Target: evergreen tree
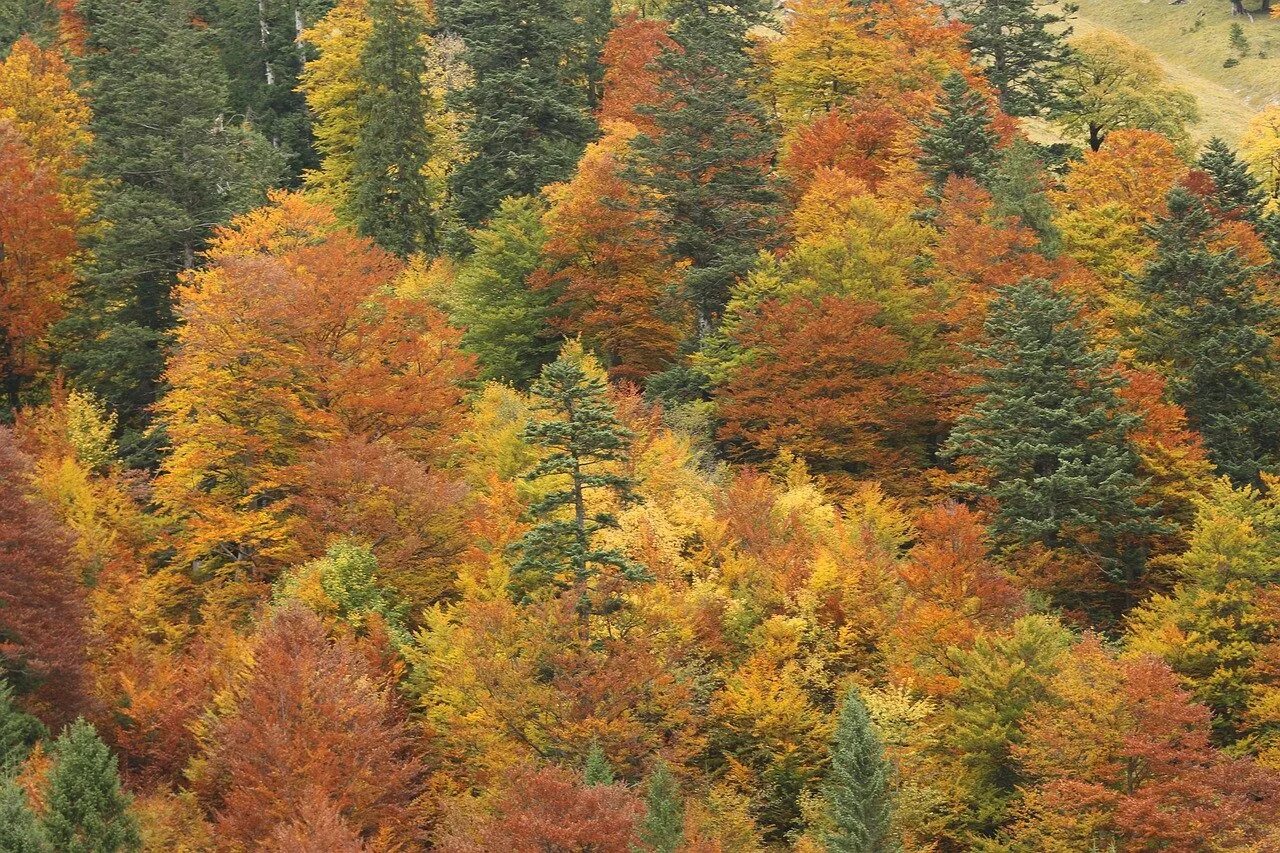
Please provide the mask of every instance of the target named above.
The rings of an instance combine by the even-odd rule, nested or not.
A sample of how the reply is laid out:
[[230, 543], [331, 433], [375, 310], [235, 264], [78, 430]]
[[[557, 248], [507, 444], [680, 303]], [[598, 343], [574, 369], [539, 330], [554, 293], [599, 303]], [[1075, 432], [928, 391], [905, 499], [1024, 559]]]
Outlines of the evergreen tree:
[[1052, 182], [1034, 144], [1018, 138], [1004, 150], [997, 168], [991, 177], [990, 187], [997, 215], [1016, 219], [1039, 235], [1042, 252], [1051, 257], [1056, 256], [1061, 237], [1053, 221], [1056, 212], [1047, 192]]
[[1198, 161], [1198, 166], [1213, 178], [1215, 190], [1212, 200], [1213, 205], [1225, 215], [1241, 217], [1256, 222], [1260, 219], [1262, 208], [1265, 201], [1259, 181], [1251, 173], [1247, 164], [1238, 157], [1235, 151], [1220, 138], [1214, 137], [1207, 144]]
[[558, 346], [547, 321], [557, 294], [553, 288], [533, 288], [529, 279], [540, 266], [546, 233], [542, 220], [544, 209], [538, 198], [524, 197], [504, 200], [498, 212], [486, 227], [472, 233], [474, 250], [458, 272], [452, 317], [465, 331], [463, 341], [465, 347], [479, 356], [484, 378], [522, 385], [535, 378], [543, 365], [555, 358]]
[[589, 786], [612, 785], [615, 781], [614, 772], [603, 749], [597, 741], [593, 741], [587, 757], [584, 769], [584, 781]]
[[54, 848], [65, 853], [107, 853], [142, 849], [136, 820], [129, 811], [130, 799], [121, 789], [116, 759], [89, 722], [79, 719], [67, 727], [53, 745], [52, 754], [56, 762], [48, 777], [43, 827]]
[[840, 706], [832, 747], [831, 762], [825, 793], [828, 816], [831, 826], [826, 838], [827, 850], [842, 853], [886, 853], [900, 849], [901, 845], [893, 835], [891, 782], [893, 770], [856, 688], [850, 688]]
[[415, 0], [370, 0], [367, 11], [372, 21], [372, 32], [361, 57], [362, 88], [357, 106], [363, 120], [355, 155], [349, 215], [359, 231], [400, 256], [437, 249], [437, 228], [433, 199], [425, 169], [434, 142], [423, 117], [432, 109], [423, 76], [426, 60], [427, 24]]
[[4, 3], [0, 3], [0, 59], [7, 55], [13, 43], [24, 35], [28, 35], [39, 44], [46, 45], [53, 43], [56, 39], [58, 27], [58, 13], [51, 0], [8, 0]]
[[615, 515], [593, 504], [608, 497], [623, 505], [633, 499], [631, 479], [606, 469], [626, 460], [632, 433], [617, 420], [601, 373], [582, 353], [580, 347], [569, 345], [553, 363], [546, 365], [530, 389], [538, 415], [526, 426], [525, 439], [543, 448], [546, 454], [525, 478], [531, 482], [553, 477], [552, 490], [531, 505], [529, 515], [537, 522], [514, 547], [521, 554], [513, 569], [515, 592], [526, 596], [546, 587], [571, 592], [586, 633], [592, 613], [608, 614], [622, 606], [616, 592], [597, 593], [594, 581], [609, 572], [626, 581], [638, 582], [652, 579], [645, 569], [619, 550], [601, 545], [597, 540], [600, 531], [618, 527]]
[[226, 81], [210, 29], [194, 26], [188, 6], [168, 0], [80, 0], [77, 8], [87, 24], [86, 55], [78, 62], [93, 109], [90, 170], [103, 178], [97, 211], [101, 225], [93, 244], [94, 264], [62, 327], [65, 366], [78, 383], [89, 388], [123, 414], [122, 423], [137, 427], [144, 407], [154, 399], [164, 362], [164, 345], [174, 321], [170, 295], [178, 273], [195, 265], [196, 257], [215, 226], [260, 202], [279, 169], [279, 157], [254, 130], [231, 123], [225, 113]]
[[998, 292], [984, 327], [987, 344], [974, 350], [980, 361], [977, 405], [957, 422], [943, 453], [951, 459], [964, 458], [983, 474], [983, 482], [962, 484], [962, 491], [995, 498], [998, 506], [992, 518], [992, 530], [1001, 542], [1012, 545], [1038, 544], [1072, 550], [1096, 561], [1117, 579], [1133, 580], [1144, 558], [1134, 539], [1156, 531], [1148, 510], [1137, 504], [1144, 485], [1137, 477], [1138, 460], [1127, 435], [1139, 419], [1123, 411], [1117, 392], [1122, 380], [1114, 372], [1115, 354], [1094, 348], [1073, 300], [1041, 280], [1028, 280]]
[[14, 703], [14, 690], [6, 680], [0, 678], [0, 777], [11, 772], [26, 759], [35, 743], [47, 735], [44, 725], [36, 718], [20, 710]]
[[585, 106], [592, 115], [598, 110], [603, 93], [603, 82], [606, 69], [603, 62], [603, 48], [613, 26], [613, 0], [566, 0], [568, 10], [578, 31], [577, 40], [582, 50], [571, 55], [570, 60], [577, 63], [579, 75], [585, 96]]
[[1071, 58], [1067, 41], [1073, 31], [1066, 25], [1077, 9], [1073, 4], [1058, 5], [1038, 0], [961, 0], [958, 4], [960, 20], [969, 27], [966, 37], [974, 56], [985, 68], [987, 76], [998, 93], [1000, 106], [1004, 112], [1016, 116], [1041, 115], [1054, 105], [1058, 93], [1059, 69]]
[[939, 192], [950, 176], [973, 178], [983, 184], [988, 182], [1000, 159], [997, 149], [1000, 135], [993, 129], [991, 110], [985, 98], [978, 92], [972, 89], [961, 74], [952, 71], [942, 82], [942, 97], [931, 114], [929, 123], [920, 142], [922, 154], [921, 165], [932, 180], [935, 192]]
[[641, 839], [653, 853], [675, 853], [681, 846], [684, 840], [684, 819], [683, 806], [676, 781], [664, 762], [659, 761], [647, 780], [645, 801], [646, 811], [639, 833]]
[[457, 167], [451, 177], [452, 200], [461, 218], [473, 225], [486, 221], [504, 198], [534, 194], [546, 184], [567, 179], [595, 129], [587, 112], [585, 87], [575, 78], [573, 58], [586, 55], [578, 30], [563, 0], [444, 0], [437, 8], [442, 26], [461, 37], [466, 47], [462, 56], [474, 75], [470, 85], [451, 96], [454, 108], [470, 118], [461, 141], [471, 156]]
[[1274, 389], [1274, 328], [1280, 313], [1258, 290], [1258, 270], [1248, 267], [1234, 250], [1216, 246], [1215, 222], [1202, 201], [1185, 189], [1177, 188], [1169, 194], [1168, 214], [1156, 221], [1149, 231], [1157, 250], [1140, 284], [1142, 304], [1138, 356], [1166, 371], [1173, 398], [1186, 409], [1190, 424], [1201, 433], [1215, 466], [1238, 484], [1257, 481], [1259, 472], [1275, 465], [1280, 447], [1280, 403]]
[[713, 3], [703, 0], [674, 0], [669, 10], [675, 20], [670, 34], [676, 46], [663, 51], [656, 62], [661, 75], [661, 106], [641, 108], [652, 116], [660, 132], [656, 137], [641, 135], [631, 143], [636, 159], [628, 177], [651, 191], [673, 255], [689, 262], [683, 289], [697, 312], [701, 336], [713, 328], [728, 299], [731, 288], [750, 269], [759, 251], [774, 245], [779, 196], [768, 176], [767, 167], [776, 145], [761, 108], [748, 87], [753, 71], [747, 51], [747, 29], [764, 20], [769, 4], [754, 0]]
[[24, 790], [10, 778], [0, 776], [0, 850], [4, 853], [45, 853], [52, 850], [35, 814], [30, 807]]

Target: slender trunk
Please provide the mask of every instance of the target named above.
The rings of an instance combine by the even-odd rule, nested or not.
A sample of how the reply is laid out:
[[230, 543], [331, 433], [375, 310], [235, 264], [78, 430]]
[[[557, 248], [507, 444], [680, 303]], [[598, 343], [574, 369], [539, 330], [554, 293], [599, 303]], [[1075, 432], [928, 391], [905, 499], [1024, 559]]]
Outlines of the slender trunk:
[[1100, 150], [1104, 137], [1101, 127], [1094, 123], [1090, 123], [1089, 128], [1089, 144], [1092, 151], [1096, 152]]
[[260, 35], [260, 43], [263, 50], [266, 84], [270, 86], [275, 86], [275, 76], [270, 57], [268, 45], [270, 31], [267, 16], [266, 0], [258, 0]]
[[[581, 637], [585, 643], [590, 641], [590, 620], [591, 608], [588, 585], [588, 570], [586, 562], [586, 553], [589, 547], [587, 532], [585, 502], [580, 459], [576, 454], [572, 456], [572, 488], [574, 504], [574, 514], [575, 532], [579, 553], [576, 560], [575, 571], [575, 589], [578, 599], [576, 603]], [[572, 424], [575, 413], [573, 403], [569, 402], [566, 408], [568, 419]]]
[[305, 68], [306, 62], [306, 56], [305, 43], [303, 39], [303, 34], [306, 27], [301, 8], [295, 3], [293, 8], [294, 14], [295, 34], [296, 36], [295, 41], [299, 55], [300, 67]]

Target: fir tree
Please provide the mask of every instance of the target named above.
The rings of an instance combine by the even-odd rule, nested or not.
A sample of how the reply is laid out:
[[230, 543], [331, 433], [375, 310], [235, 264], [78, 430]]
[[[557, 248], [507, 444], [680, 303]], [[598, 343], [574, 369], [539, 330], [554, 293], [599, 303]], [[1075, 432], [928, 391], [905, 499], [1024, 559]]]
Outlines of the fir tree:
[[575, 79], [573, 58], [586, 54], [564, 0], [446, 0], [437, 7], [442, 26], [461, 37], [466, 47], [462, 57], [473, 73], [472, 83], [452, 96], [453, 107], [470, 118], [461, 141], [472, 156], [457, 167], [451, 176], [452, 198], [460, 216], [472, 226], [486, 221], [504, 198], [534, 194], [545, 185], [568, 179], [587, 141], [594, 135], [595, 127], [587, 112], [584, 86]]
[[851, 688], [846, 694], [839, 710], [831, 756], [831, 765], [825, 791], [827, 814], [831, 827], [825, 839], [828, 850], [843, 853], [888, 853], [902, 847], [893, 835], [891, 782], [893, 770], [856, 688]]
[[607, 573], [632, 583], [651, 579], [646, 570], [617, 549], [603, 546], [597, 541], [600, 531], [618, 527], [615, 516], [593, 504], [609, 495], [618, 504], [633, 500], [631, 479], [608, 470], [627, 459], [632, 433], [616, 419], [603, 378], [577, 346], [569, 345], [557, 360], [545, 366], [530, 389], [538, 416], [529, 423], [524, 433], [526, 440], [543, 448], [546, 454], [526, 477], [531, 482], [555, 477], [551, 491], [531, 505], [529, 515], [537, 522], [514, 547], [521, 554], [513, 569], [515, 592], [527, 596], [547, 587], [572, 593], [585, 633], [591, 615], [612, 613], [622, 605], [615, 591], [598, 594], [595, 581]]
[[961, 21], [969, 27], [966, 37], [975, 58], [984, 66], [988, 78], [997, 91], [1001, 110], [1013, 116], [1042, 115], [1053, 106], [1058, 94], [1059, 69], [1071, 58], [1067, 41], [1073, 30], [1065, 25], [1078, 8], [1072, 4], [1058, 5], [1036, 0], [961, 0], [958, 5]]
[[1247, 164], [1238, 157], [1235, 151], [1220, 138], [1214, 137], [1207, 144], [1198, 161], [1197, 165], [1212, 177], [1214, 182], [1213, 206], [1227, 216], [1237, 217], [1256, 222], [1260, 219], [1264, 198], [1259, 181], [1251, 173]]
[[425, 169], [434, 142], [423, 118], [432, 108], [423, 77], [426, 60], [424, 44], [428, 25], [414, 0], [371, 0], [367, 10], [374, 26], [361, 58], [362, 88], [357, 106], [363, 120], [355, 155], [349, 215], [361, 232], [397, 255], [406, 256], [419, 251], [433, 251], [438, 247], [435, 206]]
[[1042, 280], [1028, 280], [998, 292], [984, 327], [987, 343], [974, 351], [980, 361], [977, 405], [957, 422], [944, 451], [947, 458], [968, 460], [983, 476], [983, 483], [963, 483], [961, 490], [994, 498], [998, 505], [992, 518], [992, 531], [1003, 544], [1021, 546], [1037, 543], [1051, 549], [1068, 548], [1093, 560], [1117, 579], [1133, 581], [1144, 559], [1134, 540], [1156, 531], [1148, 510], [1137, 504], [1144, 485], [1137, 477], [1138, 460], [1127, 435], [1139, 420], [1122, 410], [1113, 352], [1094, 348], [1074, 302]]
[[653, 853], [675, 853], [681, 846], [684, 840], [684, 819], [683, 806], [676, 781], [664, 762], [659, 761], [646, 782], [646, 813], [640, 828], [640, 838]]
[[1275, 465], [1280, 447], [1280, 403], [1274, 390], [1274, 328], [1280, 313], [1258, 290], [1258, 270], [1248, 267], [1233, 249], [1216, 247], [1215, 222], [1202, 201], [1185, 189], [1177, 188], [1169, 194], [1168, 213], [1149, 229], [1157, 250], [1140, 283], [1142, 312], [1138, 355], [1167, 372], [1173, 398], [1186, 409], [1190, 424], [1201, 433], [1215, 466], [1238, 484], [1257, 481], [1259, 472]]
[[997, 149], [1000, 135], [993, 129], [991, 110], [985, 98], [970, 87], [962, 75], [954, 71], [942, 81], [942, 97], [932, 113], [926, 130], [920, 142], [922, 154], [921, 165], [932, 180], [935, 192], [939, 192], [950, 175], [972, 178], [984, 184], [989, 180], [999, 161]]
[[52, 850], [35, 814], [31, 809], [25, 791], [10, 778], [0, 776], [0, 850], [4, 853], [45, 853]]
[[998, 167], [991, 177], [990, 188], [995, 206], [994, 212], [1001, 216], [1015, 218], [1039, 236], [1042, 252], [1051, 257], [1056, 256], [1061, 237], [1053, 221], [1056, 212], [1047, 192], [1052, 182], [1034, 144], [1018, 138], [1003, 151]]
[[11, 47], [21, 36], [26, 35], [42, 45], [52, 44], [56, 39], [58, 27], [58, 13], [51, 0], [8, 0], [4, 3], [0, 3], [0, 59], [8, 54]]
[[47, 735], [44, 725], [36, 718], [20, 710], [14, 703], [14, 690], [6, 680], [0, 678], [0, 777], [11, 772], [26, 759], [35, 743]]
[[664, 50], [656, 62], [661, 74], [662, 106], [642, 108], [651, 114], [661, 133], [655, 137], [641, 136], [632, 141], [635, 162], [629, 177], [652, 192], [673, 256], [689, 261], [684, 283], [685, 294], [698, 314], [700, 335], [713, 328], [727, 301], [732, 285], [749, 271], [759, 251], [771, 247], [776, 239], [775, 218], [780, 198], [766, 171], [776, 145], [759, 104], [748, 87], [753, 68], [746, 52], [748, 27], [763, 21], [768, 5], [756, 0], [711, 3], [706, 0], [675, 0], [669, 10], [674, 20], [671, 35], [676, 47]]
[[43, 827], [54, 848], [65, 853], [105, 853], [140, 850], [141, 844], [137, 822], [129, 810], [130, 798], [122, 791], [115, 757], [99, 737], [92, 725], [81, 718], [68, 726], [53, 744], [52, 754], [56, 762], [48, 777]]
[[226, 81], [210, 29], [194, 26], [187, 4], [160, 0], [81, 0], [77, 7], [87, 26], [86, 50], [79, 64], [93, 108], [90, 171], [103, 178], [97, 212], [102, 225], [93, 244], [94, 264], [62, 327], [65, 343], [64, 365], [80, 384], [91, 389], [123, 414], [122, 423], [137, 427], [143, 407], [155, 397], [164, 360], [164, 343], [174, 322], [170, 294], [180, 270], [192, 268], [214, 226], [260, 202], [279, 170], [278, 154], [250, 127], [233, 124], [226, 112]]
[[589, 786], [612, 785], [615, 780], [614, 772], [603, 749], [597, 741], [593, 741], [587, 757], [584, 769], [584, 781]]

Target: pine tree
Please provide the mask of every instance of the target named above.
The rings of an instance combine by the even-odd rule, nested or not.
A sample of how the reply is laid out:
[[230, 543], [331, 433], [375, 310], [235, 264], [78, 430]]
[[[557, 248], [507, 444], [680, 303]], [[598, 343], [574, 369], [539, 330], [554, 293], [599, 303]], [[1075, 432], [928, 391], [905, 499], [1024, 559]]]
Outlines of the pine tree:
[[[11, 772], [26, 759], [33, 745], [48, 734], [44, 725], [36, 718], [20, 710], [14, 703], [14, 688], [5, 680], [0, 678], [0, 777]], [[0, 846], [0, 850], [7, 849]]]
[[885, 756], [881, 742], [856, 688], [850, 688], [840, 706], [832, 747], [831, 762], [825, 793], [828, 817], [831, 825], [825, 840], [828, 850], [843, 853], [887, 853], [901, 849], [901, 845], [893, 835], [891, 782], [893, 773], [892, 766]]
[[591, 614], [610, 614], [622, 605], [616, 593], [597, 594], [594, 581], [609, 572], [626, 581], [639, 582], [651, 579], [646, 570], [619, 550], [598, 544], [598, 533], [619, 526], [614, 514], [593, 505], [608, 496], [621, 505], [633, 500], [631, 479], [606, 469], [627, 460], [632, 433], [618, 421], [599, 370], [576, 345], [568, 345], [557, 360], [545, 366], [530, 390], [538, 416], [526, 426], [525, 439], [543, 448], [546, 454], [525, 478], [532, 482], [554, 477], [552, 490], [529, 508], [529, 515], [537, 522], [514, 547], [521, 555], [513, 567], [514, 591], [525, 596], [547, 588], [571, 592], [586, 633]]
[[474, 77], [469, 86], [451, 96], [451, 104], [459, 113], [470, 117], [461, 141], [471, 155], [451, 175], [452, 199], [462, 219], [473, 225], [485, 222], [505, 197], [533, 195], [544, 185], [568, 178], [584, 147], [596, 130], [586, 110], [585, 87], [575, 78], [573, 58], [587, 54], [564, 0], [445, 0], [437, 6], [441, 24], [465, 42], [463, 57]]
[[966, 38], [976, 59], [985, 67], [987, 76], [998, 93], [1000, 106], [1004, 112], [1016, 116], [1042, 115], [1053, 106], [1058, 94], [1059, 69], [1071, 58], [1067, 41], [1073, 32], [1070, 26], [1065, 26], [1078, 8], [1072, 4], [1060, 6], [1038, 0], [963, 0], [958, 5], [961, 21], [969, 27]]
[[362, 87], [357, 107], [362, 119], [352, 178], [353, 186], [348, 214], [360, 232], [400, 256], [437, 249], [436, 205], [424, 170], [434, 143], [423, 117], [433, 108], [423, 78], [426, 59], [424, 44], [428, 24], [414, 0], [370, 0], [368, 10], [373, 30], [361, 57]]
[[1233, 249], [1216, 246], [1215, 222], [1202, 201], [1185, 189], [1175, 188], [1168, 200], [1168, 214], [1155, 222], [1149, 231], [1157, 250], [1140, 283], [1142, 310], [1138, 355], [1166, 372], [1174, 400], [1185, 408], [1191, 425], [1201, 433], [1215, 466], [1238, 484], [1257, 481], [1259, 473], [1277, 462], [1280, 451], [1280, 403], [1274, 390], [1274, 329], [1280, 314], [1258, 289], [1258, 270], [1248, 267]]
[[36, 816], [30, 807], [25, 791], [10, 778], [0, 775], [0, 850], [4, 853], [45, 853], [52, 850]]
[[1138, 460], [1127, 436], [1138, 418], [1122, 411], [1113, 352], [1095, 349], [1073, 300], [1042, 280], [1028, 280], [998, 292], [984, 326], [987, 344], [974, 350], [980, 361], [977, 405], [958, 420], [943, 452], [948, 458], [964, 460], [981, 473], [982, 482], [961, 484], [960, 490], [996, 499], [998, 506], [992, 518], [992, 532], [1004, 545], [1040, 544], [1050, 549], [1067, 548], [1088, 557], [1118, 579], [1133, 580], [1144, 559], [1134, 540], [1156, 530], [1148, 511], [1137, 504], [1144, 485], [1137, 477]]
[[769, 5], [756, 0], [711, 3], [706, 0], [676, 0], [671, 5], [673, 46], [663, 50], [656, 63], [661, 75], [659, 107], [641, 107], [641, 112], [652, 116], [660, 134], [639, 136], [631, 143], [636, 158], [628, 177], [653, 193], [659, 220], [664, 223], [672, 256], [689, 261], [684, 283], [685, 295], [696, 311], [702, 336], [714, 327], [727, 301], [732, 285], [749, 271], [759, 251], [771, 247], [776, 239], [775, 220], [780, 199], [768, 176], [767, 166], [776, 146], [760, 106], [747, 85], [753, 72], [747, 52], [747, 29], [763, 21]]
[[648, 777], [645, 796], [646, 812], [640, 827], [640, 838], [653, 853], [675, 853], [681, 846], [684, 840], [684, 812], [676, 780], [664, 762], [659, 761]]
[[1218, 137], [1214, 137], [1207, 144], [1197, 163], [1199, 167], [1213, 178], [1215, 190], [1212, 199], [1213, 205], [1224, 214], [1256, 222], [1260, 219], [1264, 198], [1259, 181], [1253, 176], [1247, 165], [1228, 144]]
[[980, 93], [972, 89], [962, 75], [953, 71], [942, 81], [942, 98], [931, 114], [928, 126], [920, 142], [922, 166], [933, 182], [935, 192], [939, 192], [949, 176], [968, 177], [986, 184], [1000, 160], [996, 148], [1000, 137], [993, 127], [990, 106]]
[[142, 849], [137, 821], [129, 811], [130, 799], [121, 788], [116, 758], [102, 741], [92, 725], [81, 718], [68, 726], [53, 744], [52, 754], [56, 762], [48, 777], [43, 827], [54, 848], [65, 853], [107, 853]]
[[593, 741], [587, 757], [584, 769], [584, 781], [589, 786], [612, 785], [615, 780], [614, 772], [603, 749], [597, 741]]
[[68, 349], [62, 361], [73, 377], [122, 413], [122, 422], [137, 427], [143, 407], [154, 399], [164, 361], [164, 344], [174, 321], [170, 293], [180, 270], [192, 268], [214, 226], [260, 202], [279, 171], [279, 158], [266, 141], [249, 127], [232, 124], [225, 110], [227, 85], [210, 29], [194, 25], [187, 4], [160, 0], [80, 0], [77, 7], [87, 26], [86, 51], [79, 64], [93, 108], [90, 172], [103, 177], [97, 211], [102, 226], [93, 244], [94, 264], [62, 327]]

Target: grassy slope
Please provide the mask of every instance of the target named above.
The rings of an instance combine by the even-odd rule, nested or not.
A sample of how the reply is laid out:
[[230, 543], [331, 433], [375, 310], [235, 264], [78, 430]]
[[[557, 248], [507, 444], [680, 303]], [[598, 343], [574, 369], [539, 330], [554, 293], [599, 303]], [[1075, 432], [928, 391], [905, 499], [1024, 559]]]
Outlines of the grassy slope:
[[[1229, 0], [1188, 0], [1184, 5], [1168, 5], [1166, 0], [1078, 0], [1081, 9], [1074, 29], [1081, 34], [1100, 28], [1110, 29], [1142, 45], [1157, 55], [1172, 80], [1197, 96], [1203, 116], [1200, 125], [1192, 130], [1197, 142], [1218, 134], [1234, 144], [1243, 132], [1251, 117], [1268, 103], [1280, 103], [1280, 22], [1256, 15], [1252, 23], [1246, 17], [1232, 18]], [[1251, 55], [1234, 68], [1224, 68], [1222, 63], [1233, 54], [1229, 44], [1229, 29], [1234, 20], [1241, 23], [1252, 46]], [[1203, 22], [1196, 28], [1197, 18]]]

